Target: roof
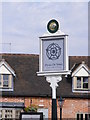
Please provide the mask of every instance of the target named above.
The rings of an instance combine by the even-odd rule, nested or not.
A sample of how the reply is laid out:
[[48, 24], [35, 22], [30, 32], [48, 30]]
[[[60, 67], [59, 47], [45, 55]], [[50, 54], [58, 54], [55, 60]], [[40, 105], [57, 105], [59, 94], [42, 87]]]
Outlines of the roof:
[[[15, 72], [16, 76], [14, 78], [14, 91], [12, 92], [7, 92], [3, 91], [2, 94], [2, 96], [7, 96], [7, 97], [11, 96], [16, 97], [16, 96], [21, 97], [29, 96], [34, 97], [51, 97], [51, 89], [48, 82], [46, 82], [45, 77], [43, 77], [37, 76], [36, 72], [38, 72], [39, 64], [39, 55], [25, 54], [1, 54], [3, 60], [4, 58], [7, 63], [8, 63]], [[70, 76], [67, 78], [63, 77], [63, 79], [60, 83], [59, 81], [59, 87], [57, 89], [57, 97], [61, 96], [64, 97], [72, 97], [87, 98], [89, 97], [87, 93], [81, 94], [83, 93], [72, 93], [72, 80]], [[90, 67], [89, 61], [89, 57], [85, 56], [70, 56], [69, 59], [69, 65], [70, 69], [75, 67], [77, 66], [72, 67], [76, 62], [76, 65], [80, 64], [83, 61]]]

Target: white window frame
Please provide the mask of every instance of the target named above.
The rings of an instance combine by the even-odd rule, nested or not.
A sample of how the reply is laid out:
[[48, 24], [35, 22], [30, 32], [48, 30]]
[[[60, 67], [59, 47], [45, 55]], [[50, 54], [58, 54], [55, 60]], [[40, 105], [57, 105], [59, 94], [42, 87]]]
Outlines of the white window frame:
[[[85, 114], [90, 115], [90, 113], [84, 113], [80, 112], [80, 113], [76, 113], [76, 120], [77, 120], [77, 115], [79, 114], [79, 115], [83, 114], [83, 119], [85, 120]], [[78, 119], [81, 120], [81, 118]]]
[[[81, 88], [78, 88], [76, 87], [76, 89], [80, 89], [80, 90], [88, 90], [89, 89], [89, 85], [88, 85], [88, 88], [84, 88], [83, 85], [85, 83], [83, 81], [85, 77], [80, 77], [81, 78]], [[77, 81], [76, 81], [76, 86], [77, 86]], [[89, 79], [89, 77], [87, 77]], [[77, 77], [78, 78], [78, 77]], [[89, 84], [89, 83], [88, 83]]]
[[[0, 91], [13, 91], [13, 78], [12, 74], [0, 74], [1, 78], [1, 80]], [[8, 86], [7, 87], [3, 86], [3, 81], [4, 83], [3, 76], [4, 75], [8, 75]]]
[[[90, 85], [89, 81], [90, 77], [88, 76], [74, 76], [73, 78], [73, 82], [72, 87], [72, 89], [73, 87], [72, 92], [78, 92], [89, 93], [90, 91], [90, 87], [89, 83]], [[88, 88], [83, 88], [83, 82], [84, 84], [83, 79], [84, 78], [86, 78], [84, 77], [88, 77]], [[81, 88], [77, 88], [77, 78], [80, 77], [81, 79]]]
[[5, 60], [6, 59], [2, 59], [2, 61], [0, 63], [0, 75], [7, 74], [11, 76], [11, 79], [9, 83], [9, 87], [5, 88], [4, 88], [2, 83], [2, 86], [0, 86], [0, 91], [13, 91], [13, 77], [17, 76], [16, 75], [15, 72]]
[[[5, 119], [6, 120], [10, 119], [13, 120], [14, 119], [18, 119], [19, 120], [20, 115], [19, 113], [17, 118], [16, 116], [16, 112], [19, 111], [23, 110], [20, 108], [0, 108], [0, 111], [2, 111], [2, 113], [0, 113], [2, 117], [1, 116], [0, 120]], [[8, 117], [9, 117], [10, 113], [9, 115], [9, 110], [13, 111], [12, 112], [12, 117], [8, 118], [6, 119], [5, 116], [6, 112], [5, 114], [5, 110], [7, 110], [7, 113]]]

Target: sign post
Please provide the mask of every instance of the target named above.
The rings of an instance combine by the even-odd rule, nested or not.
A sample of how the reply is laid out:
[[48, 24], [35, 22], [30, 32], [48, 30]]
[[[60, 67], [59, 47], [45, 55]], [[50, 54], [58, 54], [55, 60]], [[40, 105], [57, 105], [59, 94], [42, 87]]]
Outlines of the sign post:
[[71, 73], [70, 72], [68, 69], [68, 62], [67, 45], [67, 36], [69, 36], [63, 33], [59, 30], [59, 23], [55, 20], [54, 19], [50, 21], [49, 22], [47, 26], [47, 30], [48, 28], [49, 33], [41, 37], [40, 38], [40, 47], [39, 64], [39, 72], [37, 72], [37, 75], [40, 76], [44, 76], [46, 77], [46, 81], [50, 83], [50, 87], [52, 88], [52, 120], [57, 120], [57, 111], [56, 94], [56, 89], [58, 86], [58, 81], [59, 83], [62, 79], [62, 75], [66, 75]]

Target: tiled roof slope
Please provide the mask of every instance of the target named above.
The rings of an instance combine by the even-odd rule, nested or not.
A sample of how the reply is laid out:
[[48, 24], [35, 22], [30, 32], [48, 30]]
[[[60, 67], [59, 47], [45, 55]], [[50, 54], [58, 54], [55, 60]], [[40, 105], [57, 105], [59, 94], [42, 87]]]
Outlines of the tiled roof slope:
[[[12, 92], [2, 92], [2, 96], [22, 96], [22, 97], [26, 96], [30, 96], [39, 97], [37, 96], [46, 97], [51, 97], [51, 89], [48, 82], [47, 83], [44, 77], [38, 77], [36, 73], [37, 71], [38, 73], [39, 63], [39, 57], [38, 55], [26, 54], [2, 54], [2, 59], [6, 59], [5, 60], [12, 68], [15, 72], [16, 76], [14, 79], [14, 91]], [[72, 93], [72, 82], [71, 78], [72, 77], [68, 78], [63, 77], [63, 79], [60, 83], [59, 81], [59, 87], [57, 89], [57, 97], [61, 96], [64, 97], [77, 97], [81, 98], [83, 97], [86, 98], [90, 96], [88, 94], [78, 93]], [[71, 56], [70, 58], [69, 56], [70, 70], [76, 62], [77, 65], [83, 61], [85, 61], [88, 66], [90, 67], [90, 64], [88, 63], [89, 58], [85, 56], [80, 56], [74, 57], [76, 56]]]

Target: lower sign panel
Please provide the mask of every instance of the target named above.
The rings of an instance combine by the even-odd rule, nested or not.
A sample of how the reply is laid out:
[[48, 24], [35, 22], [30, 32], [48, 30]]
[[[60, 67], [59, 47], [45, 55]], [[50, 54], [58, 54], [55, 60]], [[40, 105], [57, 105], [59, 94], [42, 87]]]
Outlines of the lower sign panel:
[[20, 120], [43, 120], [43, 113], [41, 112], [37, 112], [39, 113], [35, 112], [30, 112], [26, 113], [24, 112], [20, 114]]

